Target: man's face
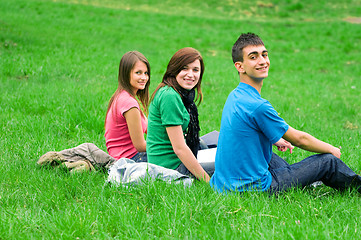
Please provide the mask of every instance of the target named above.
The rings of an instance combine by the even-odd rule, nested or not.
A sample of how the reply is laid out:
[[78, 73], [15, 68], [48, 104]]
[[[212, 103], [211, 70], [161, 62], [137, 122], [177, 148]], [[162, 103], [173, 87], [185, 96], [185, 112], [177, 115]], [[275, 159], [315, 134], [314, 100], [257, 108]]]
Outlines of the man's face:
[[268, 72], [270, 65], [270, 61], [268, 57], [268, 52], [264, 46], [263, 45], [253, 46], [251, 45], [244, 48], [243, 49], [243, 62], [241, 62], [239, 70], [241, 75], [242, 74], [246, 74], [247, 75], [254, 80], [262, 80], [268, 76]]

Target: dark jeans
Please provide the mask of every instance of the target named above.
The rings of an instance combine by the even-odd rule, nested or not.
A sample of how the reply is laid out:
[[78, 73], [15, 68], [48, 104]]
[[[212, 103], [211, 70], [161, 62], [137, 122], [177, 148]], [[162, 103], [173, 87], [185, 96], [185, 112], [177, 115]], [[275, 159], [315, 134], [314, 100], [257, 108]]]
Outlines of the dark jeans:
[[[212, 148], [217, 146], [219, 132], [215, 131], [205, 135], [200, 138], [200, 145], [199, 150]], [[202, 162], [200, 164], [210, 177], [212, 176], [215, 170], [215, 162]], [[183, 163], [181, 163], [175, 170], [185, 175], [190, 176], [195, 178], [195, 176], [185, 167]]]
[[352, 187], [361, 193], [361, 177], [354, 172], [341, 160], [331, 154], [317, 154], [309, 157], [297, 163], [290, 165], [281, 158], [274, 153], [269, 165], [269, 170], [272, 176], [272, 182], [269, 190], [271, 193], [275, 193], [295, 187], [303, 187], [311, 184], [317, 181], [321, 181], [326, 185], [335, 189], [342, 190]]
[[290, 166], [290, 164], [276, 154], [274, 153], [272, 153], [271, 162], [270, 160], [269, 167], [270, 172], [271, 170], [281, 168]]
[[147, 162], [147, 156], [146, 152], [138, 152], [138, 153], [130, 159], [134, 160], [136, 162]]
[[[215, 163], [213, 162], [203, 162], [199, 164], [202, 166], [202, 167], [207, 173], [210, 177], [212, 176], [215, 170]], [[195, 177], [184, 165], [182, 162], [175, 170], [176, 170], [181, 173], [188, 176]]]

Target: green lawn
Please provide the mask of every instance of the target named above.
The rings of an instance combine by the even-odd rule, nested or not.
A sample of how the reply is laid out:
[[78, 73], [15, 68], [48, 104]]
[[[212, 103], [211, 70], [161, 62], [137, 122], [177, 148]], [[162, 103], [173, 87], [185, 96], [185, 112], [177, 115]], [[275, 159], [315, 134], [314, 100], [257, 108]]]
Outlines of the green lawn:
[[[283, 118], [294, 128], [308, 132], [320, 139], [342, 148], [342, 159], [357, 172], [361, 172], [361, 57], [361, 2], [356, 0], [341, 1], [331, 0], [310, 1], [282, 0], [265, 1], [237, 0], [224, 1], [204, 0], [185, 1], [63, 0], [0, 0], [0, 147], [0, 239], [249, 239], [359, 239], [361, 218], [360, 195], [353, 191], [341, 193], [324, 186], [287, 192], [277, 198], [261, 193], [250, 193], [224, 196], [216, 193], [208, 185], [197, 182], [190, 188], [158, 182], [149, 182], [132, 188], [114, 187], [104, 184], [108, 174], [100, 172], [71, 175], [61, 170], [39, 169], [35, 163], [44, 152], [73, 147], [84, 142], [93, 142], [105, 151], [104, 130], [104, 119], [108, 101], [117, 86], [117, 74], [120, 58], [127, 51], [138, 50], [147, 57], [151, 65], [151, 93], [159, 83], [170, 58], [178, 49], [189, 46], [196, 48], [202, 53], [206, 67], [203, 82], [204, 101], [199, 107], [201, 134], [219, 129], [222, 109], [229, 92], [236, 87], [239, 81], [231, 59], [231, 47], [241, 33], [251, 31], [260, 35], [269, 51], [271, 63], [270, 76], [264, 82], [262, 96], [270, 101]], [[293, 154], [281, 153], [290, 163], [299, 161], [311, 154], [296, 148]]]

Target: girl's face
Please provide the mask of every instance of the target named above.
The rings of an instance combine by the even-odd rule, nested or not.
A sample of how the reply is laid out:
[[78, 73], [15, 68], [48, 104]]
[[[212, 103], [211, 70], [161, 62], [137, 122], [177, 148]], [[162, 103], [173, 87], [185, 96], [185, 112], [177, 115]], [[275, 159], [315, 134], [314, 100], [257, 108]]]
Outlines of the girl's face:
[[138, 90], [140, 90], [144, 89], [149, 79], [149, 75], [147, 66], [144, 62], [140, 61], [137, 61], [131, 71], [130, 76], [130, 84], [133, 91], [134, 95], [136, 94]]
[[176, 77], [176, 79], [179, 85], [183, 88], [189, 90], [193, 89], [197, 84], [198, 83], [201, 71], [200, 61], [198, 59], [193, 62], [184, 66], [182, 70], [180, 71]]

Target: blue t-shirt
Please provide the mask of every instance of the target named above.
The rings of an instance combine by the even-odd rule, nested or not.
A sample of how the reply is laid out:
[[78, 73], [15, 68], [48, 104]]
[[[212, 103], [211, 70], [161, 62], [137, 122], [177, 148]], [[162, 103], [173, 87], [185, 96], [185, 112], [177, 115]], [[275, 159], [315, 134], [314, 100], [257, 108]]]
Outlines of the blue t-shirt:
[[251, 86], [241, 82], [236, 89], [231, 92], [225, 104], [222, 115], [220, 132], [215, 161], [215, 171], [210, 181], [211, 186], [215, 188], [218, 192], [236, 191], [240, 192], [247, 191], [266, 191], [270, 186], [272, 181], [272, 177], [268, 169], [272, 154], [272, 144], [276, 143], [285, 133], [289, 127], [287, 123], [281, 118], [268, 101], [262, 98], [257, 90]]

